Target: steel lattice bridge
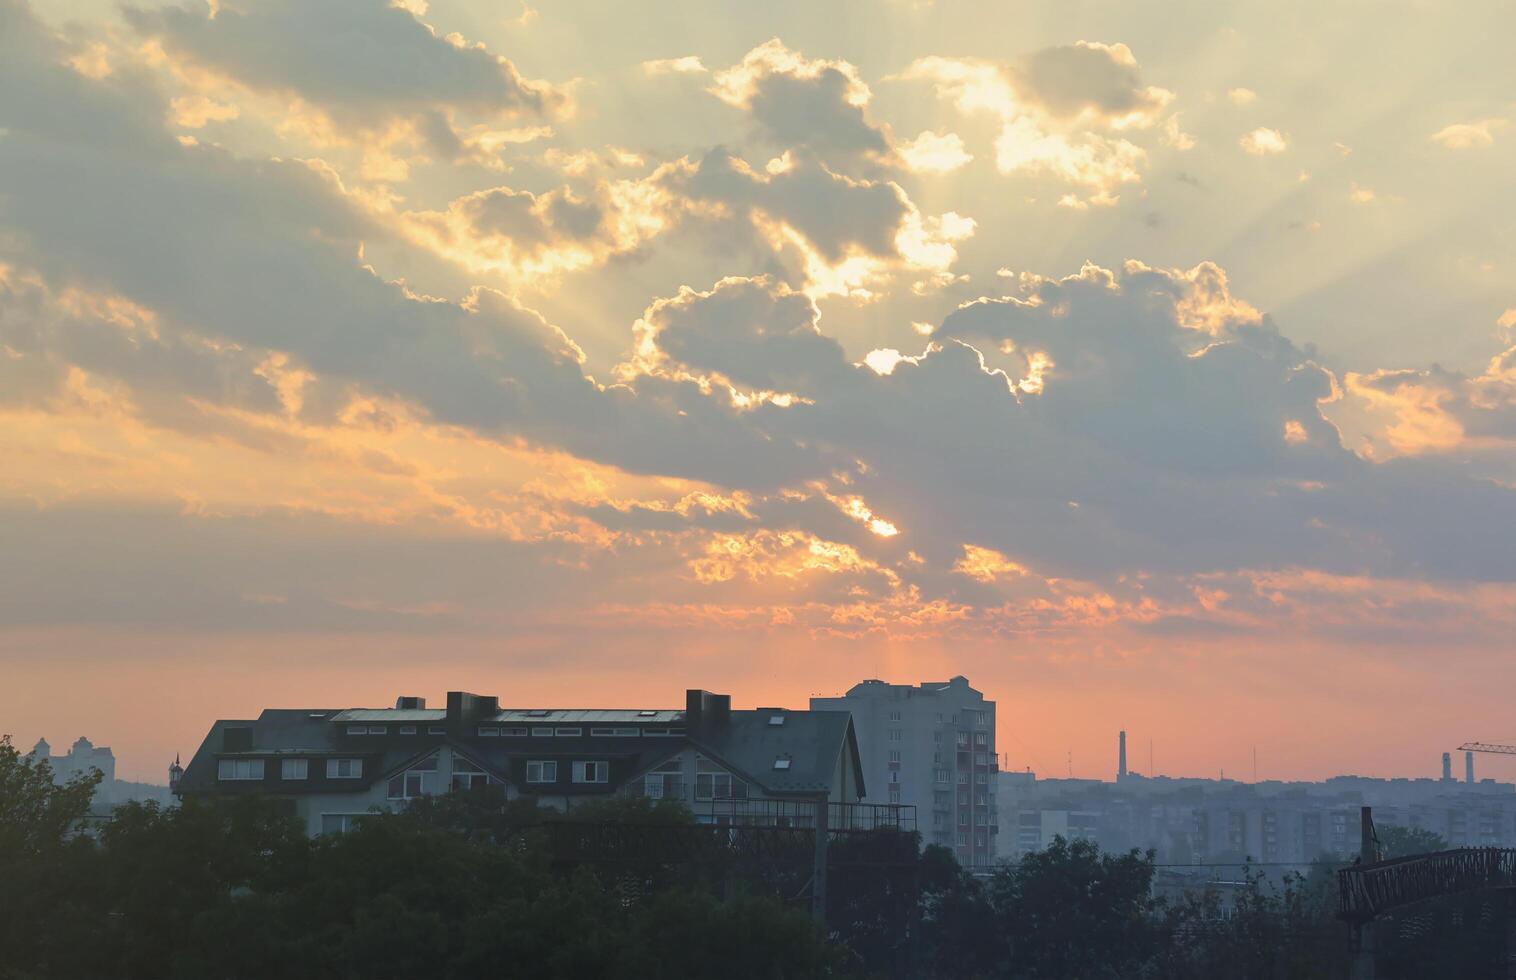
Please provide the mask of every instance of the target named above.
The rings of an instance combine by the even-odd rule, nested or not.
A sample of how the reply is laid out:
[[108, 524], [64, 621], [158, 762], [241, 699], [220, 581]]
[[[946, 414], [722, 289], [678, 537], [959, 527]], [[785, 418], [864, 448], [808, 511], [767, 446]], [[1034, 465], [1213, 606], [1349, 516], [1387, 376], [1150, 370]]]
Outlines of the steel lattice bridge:
[[1354, 925], [1361, 925], [1384, 913], [1434, 898], [1491, 890], [1516, 888], [1516, 848], [1462, 848], [1349, 867], [1338, 872], [1340, 899], [1339, 917]]

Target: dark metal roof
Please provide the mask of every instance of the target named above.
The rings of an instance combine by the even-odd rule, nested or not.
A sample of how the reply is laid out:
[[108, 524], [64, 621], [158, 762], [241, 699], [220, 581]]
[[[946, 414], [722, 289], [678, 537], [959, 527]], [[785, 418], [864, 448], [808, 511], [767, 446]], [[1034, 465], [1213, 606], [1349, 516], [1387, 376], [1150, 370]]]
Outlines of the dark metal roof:
[[[830, 792], [839, 761], [848, 752], [862, 792], [861, 766], [850, 714], [844, 711], [784, 711], [776, 708], [731, 712], [725, 722], [678, 736], [611, 737], [590, 735], [589, 722], [636, 721], [653, 728], [685, 713], [666, 710], [647, 717], [629, 711], [563, 710], [546, 719], [521, 717], [516, 711], [500, 713], [544, 725], [562, 722], [578, 723], [585, 733], [577, 737], [479, 737], [478, 726], [500, 723], [492, 719], [472, 719], [440, 736], [428, 733], [431, 726], [421, 726], [415, 735], [399, 735], [393, 727], [384, 735], [346, 735], [346, 722], [379, 720], [368, 715], [424, 715], [435, 723], [434, 711], [379, 709], [268, 709], [255, 720], [217, 720], [187, 766], [179, 784], [180, 793], [302, 793], [361, 791], [446, 744], [524, 792], [532, 791], [518, 771], [528, 759], [603, 759], [611, 762], [614, 779], [623, 784], [691, 746], [770, 794], [811, 796]], [[273, 760], [297, 755], [312, 758], [351, 757], [365, 760], [362, 779], [327, 781], [323, 767], [311, 766], [307, 780], [284, 782], [270, 766], [263, 781], [220, 782], [216, 779], [218, 757], [261, 757]], [[224, 732], [229, 728], [250, 728], [250, 740], [235, 751], [224, 750]], [[605, 792], [606, 787], [581, 787], [572, 791]], [[778, 758], [789, 759], [789, 768], [775, 769]], [[769, 723], [775, 714], [784, 717], [784, 724]], [[551, 789], [556, 796], [568, 788], [560, 784]]]

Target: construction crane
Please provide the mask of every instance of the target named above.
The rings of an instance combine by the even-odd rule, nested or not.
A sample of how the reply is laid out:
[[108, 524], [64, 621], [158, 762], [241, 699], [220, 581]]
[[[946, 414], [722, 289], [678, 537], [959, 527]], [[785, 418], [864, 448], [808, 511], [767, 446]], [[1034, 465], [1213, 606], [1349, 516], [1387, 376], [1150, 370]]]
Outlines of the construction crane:
[[1516, 745], [1507, 745], [1476, 742], [1467, 742], [1459, 746], [1458, 751], [1516, 755]]

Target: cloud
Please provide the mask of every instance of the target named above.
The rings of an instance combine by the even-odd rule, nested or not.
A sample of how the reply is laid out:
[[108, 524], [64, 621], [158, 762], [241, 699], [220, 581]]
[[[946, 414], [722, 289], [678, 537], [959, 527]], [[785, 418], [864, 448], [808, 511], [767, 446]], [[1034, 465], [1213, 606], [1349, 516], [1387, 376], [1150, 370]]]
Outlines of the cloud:
[[694, 74], [705, 73], [707, 70], [700, 58], [694, 55], [675, 58], [650, 60], [642, 62], [642, 67], [645, 73], [651, 76], [656, 76], [670, 74]]
[[567, 91], [549, 84], [524, 78], [510, 61], [456, 35], [441, 37], [407, 6], [363, 0], [310, 4], [292, 0], [274, 0], [243, 7], [239, 4], [209, 5], [201, 9], [124, 7], [126, 22], [192, 73], [181, 73], [185, 80], [203, 87], [217, 77], [255, 92], [281, 96], [284, 114], [299, 120], [307, 106], [321, 118], [301, 122], [314, 132], [346, 128], [382, 148], [406, 138], [454, 159], [482, 151], [477, 142], [490, 136], [488, 125], [474, 133], [468, 123], [548, 116], [567, 107]]
[[1263, 156], [1283, 153], [1288, 147], [1288, 138], [1278, 130], [1264, 127], [1260, 127], [1242, 136], [1239, 140], [1239, 145], [1244, 151], [1254, 155]]
[[1351, 203], [1362, 205], [1373, 203], [1377, 197], [1376, 193], [1373, 189], [1360, 185], [1355, 181], [1350, 183], [1348, 199]]
[[1398, 454], [1436, 453], [1464, 449], [1516, 449], [1516, 346], [1493, 357], [1481, 374], [1472, 376], [1436, 366], [1419, 370], [1382, 370], [1364, 374], [1349, 372], [1344, 379], [1349, 391], [1365, 399], [1371, 408], [1391, 415], [1393, 420], [1383, 431], [1383, 448]]
[[[955, 212], [927, 213], [885, 171], [910, 148], [952, 151], [951, 133], [895, 146], [862, 108], [856, 72], [769, 47], [733, 96], [779, 153], [748, 158], [726, 146], [671, 158], [574, 148], [522, 162], [507, 186], [476, 188], [474, 171], [450, 171], [411, 202], [358, 194], [323, 162], [217, 143], [212, 110], [130, 60], [81, 74], [64, 45], [12, 3], [0, 5], [0, 427], [6, 453], [0, 535], [22, 555], [54, 556], [54, 565], [16, 560], [1, 601], [11, 623], [51, 624], [76, 619], [327, 629], [557, 631], [728, 629], [799, 636], [1005, 639], [1091, 630], [1265, 630], [1269, 624], [1365, 631], [1414, 619], [1404, 608], [1373, 610], [1373, 582], [1398, 603], [1425, 603], [1448, 622], [1506, 599], [1516, 566], [1499, 529], [1516, 521], [1510, 477], [1511, 352], [1481, 372], [1363, 370], [1339, 378], [1245, 298], [1219, 265], [1084, 267], [1064, 276], [1000, 273], [976, 300], [957, 276], [958, 249], [976, 226]], [[992, 112], [1002, 170], [1046, 176], [1086, 208], [1142, 178], [1141, 133], [1159, 140], [1175, 116], [1118, 47], [1086, 45], [1020, 64], [935, 63], [929, 76], [963, 106]], [[504, 289], [435, 286], [474, 272], [501, 287], [594, 269], [564, 290], [606, 290], [615, 300], [547, 318]], [[947, 279], [946, 319], [923, 326], [935, 302], [843, 304]], [[765, 116], [767, 98], [858, 125], [834, 134]], [[113, 546], [122, 561], [66, 590], [90, 539]], [[1373, 455], [1348, 449], [1333, 419], [1350, 409], [1368, 415]], [[710, 260], [699, 267], [649, 248], [678, 231]], [[205, 119], [204, 140], [182, 143], [174, 116]], [[648, 253], [629, 288], [615, 258]], [[1005, 254], [982, 265], [1025, 268], [1025, 255]]]
[[1252, 90], [1247, 88], [1240, 87], [1227, 90], [1227, 98], [1235, 105], [1241, 106], [1253, 104], [1257, 99], [1257, 94]]
[[1447, 126], [1428, 137], [1430, 141], [1449, 149], [1458, 150], [1485, 147], [1494, 144], [1494, 131], [1505, 126], [1508, 121], [1502, 118], [1488, 118], [1473, 122], [1452, 124]]
[[945, 174], [953, 172], [972, 161], [973, 157], [965, 151], [963, 140], [955, 133], [941, 134], [928, 130], [919, 134], [915, 139], [899, 145], [898, 152], [905, 167], [913, 172], [928, 174]]
[[[1131, 142], [1105, 133], [1146, 129], [1157, 125], [1174, 96], [1170, 91], [1142, 84], [1137, 62], [1127, 46], [1080, 41], [1074, 45], [1042, 49], [1011, 65], [970, 58], [925, 57], [912, 63], [900, 77], [932, 81], [939, 95], [952, 100], [962, 113], [991, 112], [1002, 125], [995, 143], [997, 169], [1002, 173], [1042, 176], [1084, 188], [1089, 203], [1112, 204], [1121, 185], [1140, 181], [1147, 152]], [[1191, 139], [1178, 130], [1176, 121], [1168, 139], [1182, 147]]]
[[844, 61], [805, 58], [775, 38], [749, 51], [739, 64], [714, 74], [711, 90], [721, 100], [748, 113], [763, 140], [783, 149], [804, 148], [835, 167], [852, 167], [864, 163], [883, 163], [891, 149], [889, 133], [868, 118], [866, 109], [873, 96], [853, 65]]

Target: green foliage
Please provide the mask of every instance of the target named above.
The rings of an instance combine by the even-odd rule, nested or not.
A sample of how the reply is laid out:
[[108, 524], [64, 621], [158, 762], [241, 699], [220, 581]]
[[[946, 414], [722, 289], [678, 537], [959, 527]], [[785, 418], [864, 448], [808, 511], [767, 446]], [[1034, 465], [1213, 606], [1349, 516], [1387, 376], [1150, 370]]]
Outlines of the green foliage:
[[77, 775], [65, 785], [55, 785], [50, 763], [22, 756], [13, 746], [10, 735], [0, 736], [0, 863], [32, 856], [60, 847], [73, 827], [87, 814], [95, 790], [102, 777], [97, 769], [86, 775]]
[[1021, 863], [997, 872], [989, 890], [996, 923], [1008, 948], [1002, 955], [1016, 965], [1016, 976], [1031, 978], [1128, 976], [1156, 950], [1156, 937], [1151, 921], [1150, 890], [1154, 872], [1152, 853], [1103, 854], [1093, 842], [1078, 840], [1071, 843], [1058, 836], [1047, 849], [1028, 855]]
[[1449, 845], [1441, 835], [1424, 828], [1406, 827], [1387, 825], [1376, 829], [1383, 858], [1387, 860], [1434, 852], [1448, 849]]
[[[648, 898], [587, 872], [554, 872], [528, 830], [544, 816], [531, 806], [471, 792], [437, 799], [397, 815], [375, 813], [346, 834], [307, 839], [284, 807], [255, 797], [170, 808], [137, 804], [123, 806], [97, 840], [68, 841], [27, 863], [28, 881], [43, 888], [8, 906], [6, 933], [27, 941], [4, 945], [0, 977], [227, 978], [530, 977], [534, 980], [687, 977], [766, 980], [842, 976], [845, 953], [827, 942], [806, 913], [765, 897], [738, 894], [727, 898], [677, 883]], [[679, 819], [669, 808], [632, 806], [604, 810], [599, 817]]]
[[[806, 870], [784, 863], [670, 858], [667, 842], [704, 840], [686, 808], [639, 799], [605, 798], [561, 815], [487, 787], [413, 802], [402, 814], [372, 814], [347, 834], [307, 839], [285, 805], [253, 797], [172, 807], [128, 803], [94, 839], [70, 832], [88, 805], [91, 783], [56, 788], [49, 774], [0, 742], [0, 862], [0, 979], [9, 980], [106, 976], [124, 978], [362, 978], [375, 977], [773, 980], [838, 977], [962, 980], [1319, 980], [1346, 975], [1347, 931], [1335, 918], [1337, 858], [1324, 855], [1303, 874], [1272, 877], [1252, 866], [1170, 904], [1152, 897], [1156, 871], [1152, 852], [1103, 853], [1090, 842], [1057, 840], [1047, 849], [977, 879], [959, 867], [949, 850], [895, 835], [861, 836], [834, 843], [827, 936], [810, 920]], [[1392, 978], [1483, 975], [1505, 955], [1502, 908], [1489, 896], [1473, 895], [1417, 907], [1379, 920], [1380, 974]], [[548, 821], [565, 820], [602, 826], [576, 828], [634, 848], [638, 840], [661, 842], [603, 866], [564, 868], [550, 859]], [[1436, 846], [1437, 840], [1407, 836], [1406, 847]], [[633, 826], [651, 826], [652, 836], [640, 839]]]

